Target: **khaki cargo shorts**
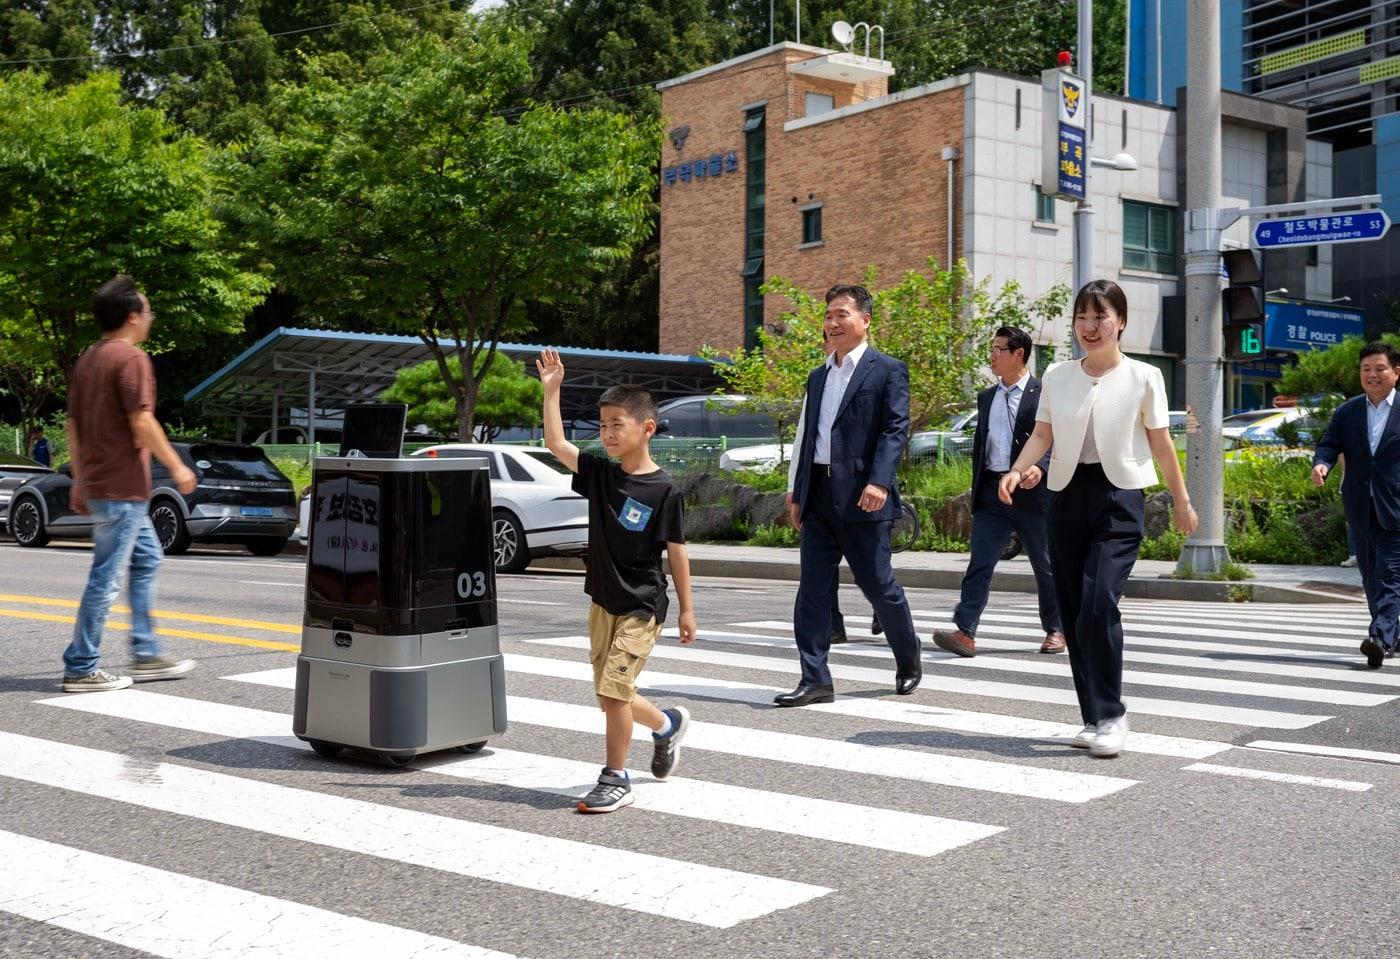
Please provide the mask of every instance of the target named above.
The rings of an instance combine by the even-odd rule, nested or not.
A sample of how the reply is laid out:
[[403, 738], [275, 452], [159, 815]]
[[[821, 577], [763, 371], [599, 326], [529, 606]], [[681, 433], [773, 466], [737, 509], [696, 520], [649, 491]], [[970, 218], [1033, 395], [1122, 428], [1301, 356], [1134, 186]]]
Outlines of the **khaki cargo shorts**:
[[590, 660], [594, 671], [596, 696], [630, 703], [635, 699], [637, 678], [654, 646], [661, 628], [654, 618], [644, 619], [637, 616], [614, 616], [596, 604], [592, 604], [589, 612]]

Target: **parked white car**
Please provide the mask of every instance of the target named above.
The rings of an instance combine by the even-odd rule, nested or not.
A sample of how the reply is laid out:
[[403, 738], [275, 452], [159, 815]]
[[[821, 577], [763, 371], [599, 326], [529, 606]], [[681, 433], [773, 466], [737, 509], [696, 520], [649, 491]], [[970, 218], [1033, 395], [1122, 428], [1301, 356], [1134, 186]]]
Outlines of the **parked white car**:
[[[441, 444], [416, 451], [412, 456], [457, 457], [486, 457], [491, 481], [496, 569], [501, 572], [518, 572], [526, 568], [532, 558], [554, 555], [582, 555], [588, 544], [588, 501], [571, 490], [572, 473], [548, 449], [494, 444]], [[309, 525], [309, 496], [301, 500], [300, 527], [296, 536], [304, 543]]]
[[730, 471], [745, 470], [763, 472], [772, 470], [788, 462], [793, 452], [793, 444], [789, 443], [781, 446], [777, 444], [765, 444], [741, 447], [727, 450], [719, 456], [718, 467], [723, 470]]
[[1223, 418], [1221, 433], [1226, 442], [1226, 448], [1230, 448], [1233, 443], [1248, 438], [1245, 434], [1256, 435], [1268, 431], [1275, 431], [1279, 425], [1304, 418], [1312, 412], [1310, 408], [1298, 407], [1252, 409]]

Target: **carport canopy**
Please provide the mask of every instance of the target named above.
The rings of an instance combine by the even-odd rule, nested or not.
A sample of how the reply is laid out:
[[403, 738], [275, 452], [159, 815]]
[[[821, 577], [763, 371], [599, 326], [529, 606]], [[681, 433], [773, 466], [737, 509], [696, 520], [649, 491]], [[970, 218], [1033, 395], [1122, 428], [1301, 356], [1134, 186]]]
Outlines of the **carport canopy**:
[[[356, 333], [282, 327], [268, 334], [184, 395], [186, 402], [238, 419], [241, 426], [263, 423], [270, 427], [287, 425], [282, 411], [295, 407], [313, 410], [313, 420], [334, 416], [351, 404], [375, 401], [393, 383], [399, 370], [433, 358], [428, 346], [416, 336]], [[576, 348], [558, 348], [568, 373], [561, 401], [565, 424], [596, 423], [598, 398], [608, 387], [623, 384], [648, 388], [660, 402], [677, 397], [716, 392], [722, 383], [709, 361], [697, 356]], [[529, 375], [537, 375], [533, 361], [544, 347], [532, 344], [498, 343], [498, 351], [524, 364]], [[440, 341], [450, 354], [455, 348], [451, 341]]]

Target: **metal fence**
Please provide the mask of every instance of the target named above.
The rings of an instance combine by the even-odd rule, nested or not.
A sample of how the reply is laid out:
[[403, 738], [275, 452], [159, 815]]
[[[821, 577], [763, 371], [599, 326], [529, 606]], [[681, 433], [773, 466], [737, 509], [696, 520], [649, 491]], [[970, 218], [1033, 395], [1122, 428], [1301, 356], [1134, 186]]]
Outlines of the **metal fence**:
[[[783, 444], [781, 462], [779, 458], [779, 444], [771, 437], [684, 438], [657, 436], [651, 442], [652, 458], [663, 467], [674, 472], [719, 467], [721, 458], [726, 452], [752, 450], [751, 456], [737, 455], [731, 467], [746, 469], [773, 469], [785, 465], [792, 454], [792, 443]], [[265, 445], [261, 447], [269, 457], [309, 461], [315, 457], [335, 455], [339, 449], [335, 443]], [[923, 448], [908, 457], [908, 465], [929, 466], [967, 456], [967, 444], [950, 443]], [[598, 439], [581, 440], [575, 438], [574, 443], [581, 448], [595, 452], [602, 449]], [[504, 441], [496, 445], [544, 447], [543, 440]], [[436, 444], [424, 443], [405, 443], [403, 452], [410, 454]]]

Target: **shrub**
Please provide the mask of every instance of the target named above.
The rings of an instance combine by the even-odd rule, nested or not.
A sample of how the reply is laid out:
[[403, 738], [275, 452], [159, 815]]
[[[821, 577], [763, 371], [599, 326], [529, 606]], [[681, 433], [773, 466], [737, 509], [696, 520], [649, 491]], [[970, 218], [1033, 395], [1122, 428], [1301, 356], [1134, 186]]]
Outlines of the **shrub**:
[[799, 533], [789, 525], [760, 525], [752, 530], [748, 543], [749, 545], [769, 547], [796, 547], [799, 543]]

